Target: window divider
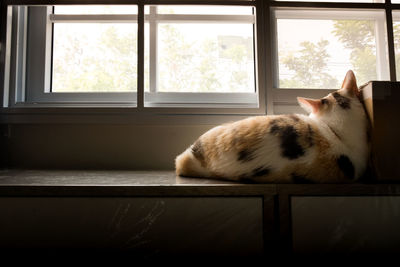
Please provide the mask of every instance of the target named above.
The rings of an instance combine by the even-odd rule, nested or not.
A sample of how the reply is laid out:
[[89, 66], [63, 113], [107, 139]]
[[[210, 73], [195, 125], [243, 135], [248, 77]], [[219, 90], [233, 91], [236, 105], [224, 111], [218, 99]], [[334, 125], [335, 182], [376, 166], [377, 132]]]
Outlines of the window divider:
[[137, 23], [138, 25], [137, 27], [138, 31], [137, 42], [138, 50], [137, 57], [138, 63], [137, 70], [138, 74], [137, 81], [137, 107], [138, 111], [142, 110], [144, 107], [144, 58], [145, 44], [144, 40], [145, 36], [144, 29], [144, 0], [139, 0], [138, 3], [138, 19]]
[[392, 9], [392, 5], [390, 4], [391, 0], [386, 0], [385, 13], [386, 11], [386, 26], [387, 34], [388, 52], [390, 76], [390, 81], [394, 82], [397, 81], [396, 72], [396, 67], [395, 52], [394, 41], [393, 24]]
[[267, 1], [263, 3], [264, 5], [263, 10], [265, 14], [263, 15], [264, 19], [264, 24], [266, 28], [266, 40], [264, 41], [266, 45], [266, 54], [267, 66], [271, 66], [267, 68], [266, 93], [266, 110], [268, 115], [276, 114], [276, 109], [274, 101], [274, 94], [275, 94], [279, 79], [279, 64], [278, 60], [277, 37], [277, 31], [275, 14], [274, 9], [272, 5], [274, 1]]

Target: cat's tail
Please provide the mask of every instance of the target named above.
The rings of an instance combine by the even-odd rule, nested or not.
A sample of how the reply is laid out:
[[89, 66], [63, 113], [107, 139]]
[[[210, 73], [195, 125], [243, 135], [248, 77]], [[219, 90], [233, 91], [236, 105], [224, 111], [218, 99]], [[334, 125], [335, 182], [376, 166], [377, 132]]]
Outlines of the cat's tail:
[[194, 155], [193, 152], [192, 148], [188, 148], [188, 149], [183, 152], [183, 153], [176, 157], [175, 162], [175, 166], [176, 174], [180, 176], [197, 177], [209, 177], [212, 175], [211, 174]]

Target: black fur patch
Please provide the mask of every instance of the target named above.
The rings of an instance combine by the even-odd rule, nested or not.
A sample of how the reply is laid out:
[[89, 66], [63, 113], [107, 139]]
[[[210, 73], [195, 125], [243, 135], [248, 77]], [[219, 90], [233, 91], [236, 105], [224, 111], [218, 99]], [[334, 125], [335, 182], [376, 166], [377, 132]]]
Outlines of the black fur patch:
[[276, 128], [271, 128], [271, 132], [274, 133], [278, 133], [279, 136], [281, 140], [282, 156], [291, 159], [295, 159], [299, 157], [304, 155], [304, 150], [298, 142], [298, 138], [299, 136], [297, 132], [293, 126], [289, 125], [281, 128], [279, 127], [275, 129]]
[[324, 105], [328, 104], [330, 102], [326, 99], [324, 98], [322, 99], [321, 100], [321, 104]]
[[335, 99], [341, 108], [346, 109], [350, 109], [350, 99], [339, 94], [339, 93], [336, 92], [332, 94]]
[[281, 127], [278, 127], [280, 126], [276, 124], [272, 124], [270, 129], [270, 133], [275, 134], [279, 133], [281, 131]]
[[281, 127], [277, 124], [279, 120], [273, 120], [272, 122], [271, 120], [270, 128], [270, 132], [274, 134], [278, 133], [280, 131]]
[[253, 170], [253, 175], [256, 176], [265, 176], [269, 174], [270, 173], [270, 169], [267, 167], [259, 167]]
[[202, 145], [200, 140], [198, 140], [192, 145], [191, 149], [192, 153], [196, 159], [200, 161], [202, 163], [204, 162], [204, 158]]
[[254, 158], [253, 152], [248, 149], [243, 149], [245, 150], [239, 151], [238, 156], [238, 161], [245, 162], [247, 162], [253, 160]]
[[353, 179], [355, 175], [355, 171], [354, 166], [350, 159], [345, 155], [341, 155], [337, 160], [337, 165], [338, 163], [339, 168], [344, 174], [347, 179]]
[[294, 183], [303, 184], [310, 184], [315, 182], [311, 180], [304, 176], [296, 174], [297, 173], [292, 173], [291, 176], [292, 180]]

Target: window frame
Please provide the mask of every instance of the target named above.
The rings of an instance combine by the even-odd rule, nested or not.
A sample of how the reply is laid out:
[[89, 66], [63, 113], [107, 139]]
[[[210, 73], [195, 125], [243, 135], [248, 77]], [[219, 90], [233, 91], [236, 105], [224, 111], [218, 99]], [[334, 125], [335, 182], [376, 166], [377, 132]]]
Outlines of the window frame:
[[[30, 103], [40, 104], [45, 106], [51, 104], [55, 105], [59, 104], [64, 105], [75, 104], [88, 105], [95, 104], [99, 105], [104, 104], [122, 104], [131, 107], [136, 107], [136, 92], [104, 92], [100, 93], [82, 92], [75, 93], [67, 92], [51, 92], [53, 71], [52, 67], [53, 53], [53, 36], [54, 32], [53, 23], [54, 17], [62, 17], [57, 21], [66, 21], [67, 17], [71, 18], [71, 15], [54, 15], [52, 6], [48, 6], [43, 8], [46, 13], [44, 21], [45, 25], [39, 25], [40, 28], [44, 28], [44, 31], [39, 30], [32, 33], [35, 37], [33, 38], [28, 37], [30, 41], [42, 41], [34, 35], [45, 34], [45, 45], [41, 47], [38, 45], [35, 46], [42, 48], [44, 56], [45, 73], [41, 75], [41, 81], [33, 83], [33, 79], [28, 79], [27, 83], [33, 84], [34, 88], [25, 89], [26, 99], [17, 104], [22, 106]], [[89, 22], [87, 18], [91, 18], [91, 22], [135, 23], [137, 22], [137, 15], [103, 15], [99, 16], [93, 15], [72, 15], [75, 17], [81, 18], [81, 21]], [[33, 18], [28, 17], [36, 22], [41, 19], [34, 15]], [[31, 69], [28, 73], [33, 70], [36, 66], [26, 66]], [[76, 18], [72, 23], [80, 23]]]
[[[10, 25], [11, 19], [7, 11], [10, 5], [57, 5], [80, 4], [90, 5], [101, 4], [133, 4], [138, 5], [138, 50], [144, 49], [144, 5], [151, 5], [245, 5], [255, 6], [257, 11], [255, 37], [256, 51], [256, 78], [259, 88], [259, 108], [216, 108], [212, 107], [204, 108], [176, 108], [144, 107], [144, 90], [138, 90], [138, 101], [135, 109], [121, 105], [115, 105], [111, 102], [107, 105], [82, 105], [60, 106], [54, 107], [37, 105], [33, 108], [28, 105], [0, 109], [0, 121], [5, 123], [22, 122], [101, 122], [108, 123], [112, 121], [122, 123], [157, 124], [185, 123], [194, 124], [210, 124], [233, 120], [253, 115], [276, 114], [301, 111], [293, 100], [298, 95], [309, 97], [320, 97], [327, 94], [331, 90], [321, 89], [279, 89], [274, 86], [276, 79], [277, 61], [274, 54], [276, 50], [273, 41], [276, 36], [272, 15], [272, 9], [280, 8], [337, 9], [358, 10], [381, 10], [385, 11], [388, 56], [389, 60], [390, 81], [396, 81], [396, 74], [392, 10], [400, 10], [400, 3], [394, 4], [387, 0], [383, 3], [319, 2], [244, 0], [109, 0], [88, 0], [83, 3], [73, 0], [5, 0], [0, 2], [1, 14], [1, 33], [0, 40], [2, 48], [0, 52], [0, 82], [6, 89], [12, 81], [3, 78], [10, 74], [10, 62], [11, 52], [9, 48], [10, 40]], [[138, 57], [138, 84], [144, 88], [144, 54]], [[9, 95], [13, 91], [3, 90], [0, 95], [0, 100], [3, 104], [7, 104]]]
[[[390, 73], [389, 68], [389, 61], [385, 59], [388, 52], [387, 42], [386, 38], [381, 38], [378, 34], [386, 34], [385, 15], [380, 9], [359, 9], [355, 10], [349, 9], [334, 9], [320, 8], [322, 9], [302, 8], [291, 9], [279, 7], [271, 9], [273, 23], [276, 23], [276, 19], [301, 19], [314, 20], [312, 19], [323, 20], [348, 19], [355, 20], [370, 20], [375, 22], [379, 28], [377, 32], [376, 41], [376, 58], [377, 69], [384, 69], [380, 72], [377, 72], [378, 76], [382, 74], [385, 78], [379, 77], [380, 80], [389, 80]], [[336, 90], [335, 88], [325, 89], [312, 88], [309, 89], [305, 88], [301, 89], [297, 88], [279, 88], [279, 71], [278, 48], [278, 37], [277, 33], [273, 35], [273, 56], [275, 64], [273, 81], [274, 103], [280, 103], [297, 104], [296, 96], [303, 95], [313, 98], [321, 98], [328, 94]], [[298, 107], [295, 111], [300, 112]], [[276, 24], [273, 28], [277, 29]], [[317, 12], [322, 12], [318, 14], [314, 14]], [[281, 109], [281, 113], [285, 111]]]
[[[172, 106], [191, 107], [211, 107], [213, 106], [222, 108], [231, 106], [236, 107], [258, 108], [258, 84], [255, 77], [254, 86], [255, 92], [251, 93], [223, 93], [218, 92], [214, 93], [168, 92], [157, 91], [159, 82], [157, 69], [158, 69], [157, 59], [158, 50], [157, 48], [158, 32], [157, 28], [159, 24], [168, 23], [180, 24], [201, 23], [232, 24], [252, 24], [256, 28], [255, 14], [251, 15], [233, 15], [195, 14], [169, 14], [157, 13], [157, 5], [149, 5], [149, 13], [145, 15], [145, 23], [149, 23], [149, 92], [145, 91], [145, 107], [152, 107]], [[253, 43], [254, 51], [254, 59], [256, 56], [256, 47]], [[253, 29], [254, 40], [255, 42], [255, 29]]]
[[[386, 34], [387, 42], [385, 50], [387, 50], [389, 65], [389, 81], [396, 81], [395, 59], [393, 35], [392, 10], [400, 9], [400, 4], [391, 4], [389, 0], [384, 1], [386, 2], [378, 2], [372, 3], [368, 2], [362, 3], [348, 2], [313, 2], [275, 1], [271, 1], [269, 4], [271, 15], [271, 28], [276, 31], [276, 27], [273, 14], [274, 10], [306, 10], [339, 11], [343, 10], [348, 11], [383, 11], [385, 16], [384, 20], [386, 25], [384, 34]], [[298, 105], [296, 100], [297, 96], [302, 96], [314, 98], [320, 98], [336, 90], [337, 89], [306, 89], [284, 88], [279, 88], [276, 85], [279, 78], [278, 69], [279, 71], [277, 52], [277, 33], [273, 32], [271, 35], [272, 41], [271, 57], [273, 66], [272, 81], [272, 85], [268, 86], [267, 90], [271, 91], [273, 104], [274, 114], [281, 114], [291, 112], [301, 112], [302, 110]], [[378, 63], [378, 55], [379, 51], [377, 51], [377, 65]]]
[[[264, 86], [260, 89], [257, 72], [256, 71], [261, 66], [255, 66], [255, 80], [256, 92], [250, 94], [236, 93], [205, 93], [201, 96], [209, 102], [200, 104], [194, 97], [192, 101], [185, 101], [185, 96], [191, 96], [194, 94], [189, 93], [185, 95], [181, 93], [177, 94], [169, 93], [169, 95], [158, 93], [156, 94], [144, 92], [143, 83], [144, 76], [139, 73], [143, 73], [144, 63], [144, 52], [143, 48], [144, 44], [144, 25], [147, 15], [144, 14], [144, 6], [152, 4], [144, 1], [131, 1], [128, 3], [125, 1], [115, 1], [113, 4], [130, 4], [138, 6], [139, 11], [137, 15], [128, 15], [132, 20], [132, 17], [138, 18], [138, 50], [143, 52], [138, 55], [138, 93], [115, 93], [116, 95], [122, 96], [120, 101], [110, 101], [106, 98], [114, 93], [81, 93], [74, 94], [68, 93], [54, 92], [50, 94], [46, 94], [49, 90], [48, 80], [45, 83], [45, 92], [39, 92], [38, 96], [31, 97], [28, 101], [20, 101], [25, 95], [21, 92], [14, 92], [10, 90], [10, 95], [4, 95], [3, 103], [6, 108], [2, 108], [2, 113], [18, 113], [18, 111], [24, 112], [29, 109], [34, 113], [44, 113], [57, 107], [60, 109], [64, 108], [73, 113], [79, 108], [82, 109], [78, 113], [83, 111], [84, 108], [104, 108], [104, 112], [109, 112], [113, 113], [117, 110], [125, 115], [129, 114], [136, 117], [149, 113], [159, 115], [167, 114], [168, 119], [172, 117], [168, 114], [174, 114], [193, 115], [197, 114], [218, 115], [240, 115], [245, 116], [257, 114], [265, 114], [265, 105], [262, 101], [264, 92]], [[10, 5], [21, 5], [28, 4], [33, 6], [67, 4], [78, 4], [74, 1], [41, 1], [33, 3], [30, 1], [5, 1]], [[95, 21], [99, 19], [91, 15], [62, 15], [48, 14], [47, 30], [52, 23], [49, 19], [61, 21], [73, 17], [87, 20], [90, 16]], [[234, 1], [224, 2], [220, 1], [212, 4], [226, 5], [255, 6], [254, 1]], [[216, 21], [222, 20], [219, 16], [211, 15], [195, 15], [197, 20], [210, 20], [210, 16]], [[149, 99], [154, 99], [152, 105], [144, 106], [144, 94], [149, 95]], [[159, 15], [167, 19], [181, 19], [182, 16], [171, 15]], [[83, 2], [82, 4], [104, 4], [109, 1], [100, 1]], [[161, 5], [172, 4], [182, 4], [187, 1], [181, 1], [173, 3], [166, 1]], [[254, 50], [255, 64], [263, 61], [257, 59], [258, 53]], [[84, 101], [96, 95], [99, 95], [94, 102]], [[72, 101], [77, 94], [83, 100], [78, 102]], [[106, 20], [111, 19], [114, 15], [106, 15], [101, 18]], [[189, 4], [206, 4], [202, 1], [196, 1]], [[234, 102], [225, 98], [227, 94], [231, 95]], [[254, 29], [254, 42], [257, 42], [256, 35], [257, 28]], [[123, 101], [128, 94], [130, 97], [129, 101]], [[258, 23], [253, 19], [252, 21], [256, 28]], [[18, 96], [14, 104], [13, 94]], [[227, 15], [225, 18], [229, 17], [234, 20], [234, 16]], [[47, 38], [47, 44], [52, 41], [51, 38]], [[138, 101], [132, 101], [136, 96]], [[116, 15], [118, 16], [127, 17], [126, 15]], [[49, 60], [47, 54], [45, 60]], [[9, 61], [7, 66], [11, 67]], [[7, 97], [10, 98], [7, 104]], [[9, 27], [9, 22], [5, 24]], [[255, 48], [259, 45], [255, 43]], [[47, 77], [52, 76], [47, 73]], [[130, 18], [121, 18], [125, 20]], [[39, 98], [41, 101], [35, 101]], [[259, 104], [255, 104], [258, 100]]]

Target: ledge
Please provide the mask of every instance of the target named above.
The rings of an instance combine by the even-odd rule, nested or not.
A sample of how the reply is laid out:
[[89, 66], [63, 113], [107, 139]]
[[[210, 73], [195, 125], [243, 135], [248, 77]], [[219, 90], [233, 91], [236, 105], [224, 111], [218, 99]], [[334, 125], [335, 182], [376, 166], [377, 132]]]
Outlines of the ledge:
[[360, 183], [348, 184], [246, 184], [220, 180], [197, 178], [187, 178], [176, 176], [173, 171], [141, 171], [119, 170], [15, 170], [0, 170], [0, 196], [120, 196], [259, 196], [271, 198], [273, 196], [310, 196], [331, 195], [335, 196], [354, 195], [400, 195], [400, 183], [373, 183], [364, 184]]
[[177, 177], [173, 171], [138, 171], [116, 170], [0, 170], [0, 196], [65, 196], [69, 195], [74, 196], [80, 195], [95, 196], [255, 196], [272, 195], [276, 194], [276, 185], [270, 184], [263, 185], [253, 184], [242, 184], [228, 181], [208, 179]]

